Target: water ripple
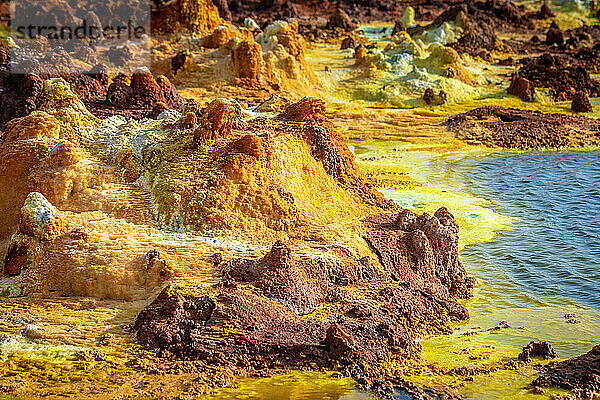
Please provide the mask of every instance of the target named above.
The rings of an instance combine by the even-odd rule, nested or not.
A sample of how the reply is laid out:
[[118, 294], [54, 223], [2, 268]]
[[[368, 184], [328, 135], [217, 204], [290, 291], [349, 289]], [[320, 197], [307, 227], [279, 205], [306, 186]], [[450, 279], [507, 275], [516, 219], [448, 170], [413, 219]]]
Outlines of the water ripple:
[[468, 172], [470, 189], [475, 195], [494, 200], [498, 212], [517, 218], [512, 230], [503, 232], [492, 242], [466, 247], [463, 252], [463, 257], [468, 260], [485, 260], [493, 267], [506, 270], [511, 279], [526, 287], [535, 294], [563, 297], [600, 309], [600, 151], [586, 152], [536, 152], [524, 154], [498, 153], [487, 157], [452, 160], [452, 167]]

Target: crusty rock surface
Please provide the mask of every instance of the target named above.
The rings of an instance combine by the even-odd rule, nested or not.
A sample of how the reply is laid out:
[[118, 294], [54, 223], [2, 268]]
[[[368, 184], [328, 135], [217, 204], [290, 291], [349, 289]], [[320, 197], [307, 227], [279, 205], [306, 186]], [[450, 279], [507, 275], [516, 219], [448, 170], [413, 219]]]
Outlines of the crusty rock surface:
[[[423, 290], [440, 294], [444, 297], [468, 297], [474, 282], [469, 279], [458, 257], [458, 226], [453, 217], [446, 208], [441, 208], [432, 216], [426, 213], [418, 215], [409, 210], [403, 210], [398, 214], [381, 214], [372, 216], [366, 219], [366, 224], [369, 229], [367, 239], [376, 251], [386, 270], [391, 274], [391, 278], [396, 281], [406, 280], [414, 284], [421, 282]], [[401, 253], [398, 249], [404, 249]]]
[[539, 342], [531, 341], [527, 346], [523, 347], [523, 351], [518, 356], [519, 360], [526, 362], [531, 362], [534, 357], [540, 358], [544, 360], [558, 358], [558, 356], [550, 344], [546, 342]]
[[574, 93], [571, 105], [571, 111], [578, 113], [585, 113], [592, 112], [593, 110], [592, 106], [588, 97], [586, 93], [582, 91]]
[[150, 116], [157, 104], [163, 104], [169, 109], [182, 110], [185, 103], [173, 84], [164, 76], [159, 76], [155, 78], [149, 70], [145, 69], [139, 69], [132, 74], [128, 84], [128, 77], [124, 74], [120, 74], [116, 76], [106, 90], [106, 98], [87, 103], [87, 105], [91, 112], [97, 116], [103, 118], [117, 114], [123, 115], [137, 119]]
[[574, 147], [592, 146], [600, 144], [600, 122], [596, 119], [557, 113], [549, 113], [496, 106], [487, 106], [475, 109], [463, 114], [457, 114], [447, 119], [445, 124], [448, 129], [454, 132], [457, 137], [468, 142], [495, 147], [526, 149], [561, 148]]
[[[571, 100], [574, 94], [579, 91], [586, 91], [590, 97], [600, 97], [600, 82], [592, 79], [586, 69], [580, 65], [569, 63], [568, 59], [561, 55], [555, 55], [547, 53], [535, 58], [528, 58], [521, 60], [522, 66], [515, 74], [516, 77], [527, 79], [535, 88], [549, 88], [553, 97], [557, 101], [562, 101]], [[519, 85], [520, 90], [516, 90], [515, 93], [508, 93], [519, 95], [522, 99], [529, 98], [529, 92], [528, 85]], [[520, 96], [522, 92], [524, 97]]]
[[551, 45], [557, 45], [559, 46], [563, 44], [565, 40], [563, 31], [559, 27], [555, 21], [553, 21], [548, 30], [546, 34], [546, 44]]
[[[348, 204], [352, 217], [358, 221], [374, 210], [393, 209], [396, 205], [383, 197], [361, 173], [352, 153], [325, 114], [325, 103], [320, 99], [308, 97], [286, 107], [283, 112], [274, 116], [248, 116], [234, 100], [217, 99], [197, 111], [197, 127], [186, 130], [175, 129], [184, 140], [173, 146], [171, 136], [156, 141], [144, 152], [154, 184], [151, 189], [166, 224], [181, 224], [195, 230], [230, 230], [265, 240], [281, 230], [294, 235], [313, 229], [315, 223], [322, 227], [321, 232], [329, 231], [328, 220], [341, 213], [348, 217], [341, 204]], [[321, 196], [330, 189], [337, 193], [335, 198], [325, 203]], [[187, 138], [191, 139], [193, 146], [188, 146]], [[330, 201], [340, 204], [332, 208]], [[301, 180], [304, 184], [296, 185], [297, 180]], [[305, 190], [306, 184], [314, 190]]]
[[564, 361], [556, 362], [552, 362], [542, 367], [542, 376], [533, 381], [533, 385], [545, 387], [550, 386], [556, 386], [571, 390], [578, 389], [582, 395], [582, 398], [592, 398], [600, 393], [600, 346], [596, 346], [587, 353]]
[[[439, 209], [435, 216], [417, 216], [405, 210], [399, 214], [380, 214], [364, 221], [371, 234], [370, 238], [382, 260], [381, 268], [367, 259], [358, 259], [342, 249], [332, 250], [321, 257], [297, 258], [289, 244], [279, 241], [261, 258], [235, 258], [221, 265], [223, 277], [221, 282], [209, 288], [180, 289], [168, 287], [138, 315], [135, 325], [137, 339], [142, 345], [180, 357], [209, 358], [223, 364], [250, 367], [279, 365], [293, 367], [315, 363], [320, 366], [370, 364], [368, 375], [384, 377], [382, 366], [396, 357], [419, 352], [414, 336], [426, 332], [447, 332], [450, 328], [447, 322], [467, 319], [469, 313], [454, 300], [470, 296], [472, 282], [457, 258], [458, 233], [453, 217], [444, 209]], [[381, 242], [390, 234], [396, 239], [386, 247]]]
[[509, 88], [507, 89], [507, 93], [518, 97], [522, 100], [528, 102], [532, 102], [534, 99], [535, 91], [535, 87], [533, 83], [529, 80], [521, 76], [515, 75], [512, 79]]

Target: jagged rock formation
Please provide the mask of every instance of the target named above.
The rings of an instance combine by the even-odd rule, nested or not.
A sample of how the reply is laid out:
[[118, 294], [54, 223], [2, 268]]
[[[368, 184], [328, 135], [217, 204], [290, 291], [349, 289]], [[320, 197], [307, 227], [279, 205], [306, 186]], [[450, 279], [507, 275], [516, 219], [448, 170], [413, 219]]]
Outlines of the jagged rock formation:
[[561, 362], [552, 362], [542, 367], [543, 375], [539, 378], [533, 381], [532, 385], [545, 387], [550, 386], [556, 386], [571, 390], [578, 390], [580, 398], [593, 398], [600, 393], [600, 346], [596, 346], [587, 353]]
[[376, 0], [368, 2], [356, 2], [348, 0], [337, 2], [327, 0], [318, 2], [311, 0], [302, 0], [293, 2], [278, 0], [253, 0], [245, 1], [235, 0], [230, 2], [230, 8], [233, 15], [240, 21], [249, 16], [256, 18], [261, 22], [271, 22], [278, 19], [296, 18], [304, 22], [306, 31], [310, 31], [310, 22], [321, 16], [328, 22], [333, 18], [335, 23], [326, 28], [343, 28], [348, 21], [345, 19], [340, 22], [334, 16], [340, 12], [349, 15], [350, 24], [354, 20], [360, 22], [394, 20], [399, 19], [404, 14], [405, 5], [400, 2], [385, 0]]
[[460, 29], [459, 37], [455, 40], [451, 40], [448, 44], [460, 53], [467, 53], [473, 56], [478, 56], [489, 61], [491, 51], [505, 50], [505, 46], [498, 38], [495, 32], [518, 29], [531, 28], [532, 26], [529, 14], [522, 7], [516, 6], [512, 1], [500, 2], [485, 1], [487, 2], [463, 2], [449, 8], [436, 17], [434, 21], [427, 25], [417, 25], [406, 30], [412, 37], [428, 32], [453, 26]]
[[468, 277], [461, 263], [458, 259], [458, 227], [452, 215], [445, 208], [441, 208], [432, 216], [428, 214], [418, 215], [409, 210], [402, 210], [398, 215], [390, 214], [380, 214], [372, 216], [366, 219], [366, 224], [369, 230], [367, 240], [376, 251], [385, 269], [395, 281], [407, 281], [416, 286], [421, 286], [415, 283], [421, 281], [422, 289], [428, 292], [437, 293], [445, 298], [456, 297], [460, 298], [468, 297], [473, 283]]
[[342, 9], [337, 9], [329, 19], [328, 24], [328, 28], [332, 29], [336, 28], [340, 28], [347, 31], [351, 31], [357, 28], [358, 25], [351, 21], [351, 20], [347, 13]]
[[[291, 248], [283, 242], [276, 242], [264, 257], [257, 259], [238, 258], [222, 264], [223, 281], [210, 288], [184, 292], [169, 286], [146, 308], [139, 314], [134, 327], [139, 342], [160, 352], [173, 354], [178, 357], [209, 358], [220, 364], [249, 368], [259, 368], [279, 365], [292, 367], [314, 363], [320, 366], [369, 364], [369, 369], [363, 371], [366, 375], [380, 379], [385, 376], [385, 366], [395, 359], [419, 351], [413, 335], [426, 332], [445, 332], [449, 329], [447, 323], [468, 318], [467, 310], [452, 300], [470, 295], [471, 281], [457, 259], [457, 229], [452, 217], [445, 209], [439, 209], [436, 217], [418, 216], [406, 213], [377, 215], [366, 221], [367, 229], [373, 233], [370, 240], [380, 247], [384, 236], [396, 231], [395, 247], [380, 248], [382, 267], [370, 262], [368, 258], [357, 259], [341, 248], [319, 258], [295, 258]], [[409, 231], [413, 218], [427, 220], [426, 226], [416, 225], [428, 231], [432, 245], [421, 230]], [[401, 239], [420, 231], [425, 238], [414, 248], [415, 241]], [[399, 280], [401, 265], [423, 271], [421, 276], [406, 272]], [[426, 315], [437, 315], [434, 320]], [[388, 228], [388, 219], [394, 226]]]
[[[11, 119], [25, 116], [37, 109], [43, 96], [44, 80], [59, 76], [59, 72], [49, 73], [53, 68], [49, 65], [39, 66], [39, 73], [17, 74], [10, 73], [6, 63], [0, 67], [0, 83], [4, 89], [0, 98], [0, 105], [2, 109], [0, 116], [0, 126], [4, 126]], [[78, 74], [65, 74], [66, 79], [77, 96], [84, 101], [93, 101], [101, 98], [106, 95], [108, 84], [108, 78], [105, 67], [100, 64], [87, 71], [83, 71]]]
[[63, 74], [54, 70], [53, 62], [45, 61], [36, 68], [27, 68], [33, 72], [25, 74], [19, 74], [11, 73], [7, 64], [0, 65], [0, 84], [5, 88], [0, 97], [0, 105], [3, 110], [0, 114], [0, 126], [4, 126], [11, 119], [25, 116], [35, 110], [42, 110], [44, 94], [44, 81], [59, 77], [68, 83], [69, 89], [91, 112], [100, 117], [106, 117], [111, 115], [120, 114], [138, 119], [149, 116], [154, 106], [158, 103], [163, 103], [167, 108], [179, 110], [183, 107], [183, 100], [179, 95], [173, 84], [165, 76], [159, 76], [155, 79], [149, 71], [144, 69], [137, 70], [130, 76], [123, 74], [119, 74], [110, 82], [106, 66], [99, 64], [86, 71], [72, 72]]
[[[571, 100], [574, 94], [578, 91], [582, 91], [587, 92], [589, 96], [594, 97], [600, 96], [600, 83], [592, 79], [589, 74], [581, 65], [570, 65], [564, 57], [550, 54], [545, 54], [535, 58], [521, 59], [522, 67], [514, 74], [513, 83], [519, 78], [528, 80], [534, 88], [549, 88], [553, 97], [557, 101], [562, 101]], [[518, 95], [524, 91], [520, 90], [512, 93]], [[529, 95], [520, 98], [525, 100]]]
[[[169, 146], [169, 151], [163, 151], [160, 140], [148, 149], [144, 163], [153, 166], [149, 171], [152, 193], [159, 207], [163, 221], [167, 225], [182, 224], [193, 229], [227, 229], [254, 232], [258, 235], [281, 231], [297, 233], [339, 214], [336, 208], [320, 204], [318, 186], [324, 192], [336, 191], [335, 202], [353, 205], [358, 219], [364, 217], [371, 207], [394, 207], [368, 183], [359, 171], [352, 154], [324, 114], [325, 105], [322, 100], [308, 97], [288, 107], [280, 114], [272, 118], [248, 118], [234, 101], [214, 100], [200, 113], [198, 126], [192, 129], [193, 142], [205, 152], [199, 160], [196, 151], [186, 150], [184, 141], [177, 147]], [[198, 171], [190, 173], [188, 166], [193, 159]], [[321, 214], [310, 211], [313, 207], [322, 210]], [[298, 179], [306, 183], [300, 186], [294, 184]], [[174, 194], [179, 201], [172, 202]], [[304, 186], [313, 187], [308, 192]], [[161, 197], [168, 192], [168, 198]]]
[[40, 194], [36, 192], [32, 192], [26, 198], [25, 203], [20, 212], [20, 223], [18, 231], [11, 238], [4, 261], [4, 272], [10, 276], [15, 276], [20, 274], [29, 267], [40, 254], [42, 242], [51, 240], [60, 233], [63, 223], [57, 209], [53, 206]]
[[[121, 221], [113, 219], [100, 212], [72, 213], [58, 210], [41, 193], [33, 192], [28, 195], [20, 212], [20, 223], [18, 229], [10, 238], [4, 260], [4, 273], [12, 279], [3, 282], [0, 294], [14, 296], [48, 295], [52, 293], [64, 296], [72, 295], [119, 299], [132, 299], [143, 296], [173, 276], [173, 270], [157, 251], [145, 254], [138, 246], [148, 234], [158, 234], [149, 228], [136, 230]], [[129, 236], [129, 243], [121, 243], [117, 255], [106, 242], [106, 232], [125, 234]], [[9, 287], [9, 293], [4, 292]]]
[[548, 30], [546, 34], [546, 45], [557, 45], [559, 46], [564, 44], [565, 40], [563, 31], [557, 25], [556, 21], [553, 21]]
[[507, 93], [518, 97], [522, 100], [528, 102], [533, 102], [535, 94], [535, 87], [533, 83], [529, 80], [525, 78], [518, 75], [514, 75], [511, 81], [509, 88], [507, 89]]
[[138, 119], [150, 116], [157, 105], [163, 105], [164, 109], [182, 110], [185, 102], [171, 83], [168, 78], [162, 75], [155, 78], [148, 69], [138, 69], [130, 77], [124, 74], [117, 75], [106, 89], [106, 98], [86, 103], [92, 113], [99, 117], [104, 118], [113, 115], [122, 115], [126, 117]]
[[298, 30], [298, 23], [278, 21], [267, 27], [255, 37], [247, 28], [239, 28], [232, 26], [219, 26], [211, 33], [202, 38], [200, 43], [210, 51], [195, 53], [177, 73], [177, 80], [183, 82], [200, 78], [206, 87], [225, 84], [246, 89], [272, 92], [279, 90], [300, 94], [312, 93], [319, 85], [316, 75], [306, 60], [306, 42]]
[[556, 358], [558, 358], [558, 356], [550, 344], [546, 342], [537, 342], [531, 341], [527, 346], [523, 347], [523, 351], [519, 354], [518, 359], [525, 362], [531, 362], [533, 357], [542, 358], [540, 359], [546, 360]]
[[592, 106], [588, 97], [586, 93], [582, 91], [574, 93], [571, 105], [571, 110], [578, 113], [582, 113], [592, 112], [593, 110]]

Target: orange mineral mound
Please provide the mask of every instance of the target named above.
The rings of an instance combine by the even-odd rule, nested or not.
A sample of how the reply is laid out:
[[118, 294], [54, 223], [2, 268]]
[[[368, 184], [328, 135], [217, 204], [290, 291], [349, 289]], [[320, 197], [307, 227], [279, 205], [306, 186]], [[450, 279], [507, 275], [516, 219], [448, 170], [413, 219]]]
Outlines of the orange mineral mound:
[[152, 25], [152, 32], [155, 34], [161, 34], [176, 33], [184, 31], [192, 33], [202, 33], [209, 32], [221, 23], [219, 12], [212, 0], [177, 0], [175, 1], [157, 1], [153, 2], [152, 17], [151, 21]]
[[227, 231], [235, 235], [250, 236], [261, 242], [284, 235], [296, 237], [316, 235], [321, 237], [343, 231], [369, 214], [392, 206], [360, 173], [353, 156], [339, 134], [324, 114], [326, 104], [320, 99], [307, 97], [275, 116], [248, 114], [235, 101], [219, 99], [213, 101], [202, 111], [197, 128], [191, 133], [179, 132], [179, 143], [173, 143], [173, 134], [167, 138], [169, 142], [155, 144], [147, 163], [152, 166], [148, 174], [153, 197], [163, 224], [174, 229], [209, 231]]
[[[265, 244], [277, 239], [307, 240], [316, 244], [342, 244], [361, 254], [371, 253], [363, 237], [365, 217], [396, 207], [382, 196], [360, 172], [352, 154], [325, 114], [325, 102], [310, 96], [288, 106], [280, 104], [281, 113], [247, 111], [232, 99], [216, 99], [205, 105], [189, 99], [183, 112], [165, 111], [158, 120], [134, 121], [115, 116], [101, 120], [91, 116], [65, 82], [59, 79], [46, 82], [48, 93], [46, 109], [9, 122], [0, 147], [0, 209], [5, 219], [0, 235], [0, 256], [4, 261], [3, 273], [10, 281], [11, 293], [76, 295], [118, 299], [143, 298], [169, 278], [197, 279], [199, 274], [194, 267], [205, 262], [209, 271], [215, 246], [177, 236], [184, 234], [222, 236], [229, 240]], [[160, 264], [149, 252], [164, 249]], [[258, 109], [273, 110], [272, 101]]]
[[298, 24], [293, 22], [277, 21], [255, 36], [250, 30], [230, 25], [221, 25], [205, 36], [183, 48], [179, 49], [165, 46], [161, 51], [156, 51], [153, 68], [156, 72], [164, 74], [180, 87], [194, 88], [191, 93], [199, 97], [210, 98], [212, 93], [225, 93], [238, 99], [244, 96], [264, 98], [264, 95], [278, 91], [300, 96], [317, 93], [320, 86], [315, 73], [306, 60], [306, 42], [298, 30]]

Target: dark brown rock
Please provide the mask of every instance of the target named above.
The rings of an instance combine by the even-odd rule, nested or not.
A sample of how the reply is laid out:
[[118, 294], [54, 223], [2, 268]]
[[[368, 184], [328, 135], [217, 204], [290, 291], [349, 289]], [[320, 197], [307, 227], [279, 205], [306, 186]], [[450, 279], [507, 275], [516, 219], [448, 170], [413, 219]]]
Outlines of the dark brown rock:
[[[135, 322], [134, 328], [137, 333], [137, 339], [140, 344], [156, 348], [167, 349], [183, 348], [187, 345], [193, 348], [193, 340], [190, 334], [201, 325], [206, 324], [216, 307], [215, 302], [206, 296], [200, 297], [185, 296], [179, 293], [171, 286], [167, 286], [152, 303], [141, 311]], [[189, 352], [192, 348], [184, 350]]]
[[519, 360], [526, 362], [531, 362], [532, 358], [536, 357], [541, 359], [546, 360], [554, 358], [559, 358], [550, 344], [546, 342], [537, 342], [531, 341], [527, 346], [523, 347], [523, 351], [518, 356]]
[[503, 49], [501, 45], [499, 48], [500, 39], [496, 36], [495, 30], [488, 20], [469, 17], [466, 17], [462, 24], [465, 24], [463, 36], [456, 43], [450, 44], [459, 54], [466, 53], [472, 56], [481, 58], [489, 62], [491, 61], [490, 51]]
[[228, 21], [232, 19], [232, 15], [230, 9], [229, 10], [229, 5], [227, 0], [212, 0], [213, 4], [217, 7], [219, 14], [219, 16], [223, 19]]
[[487, 106], [472, 110], [466, 113], [453, 116], [447, 119], [445, 124], [450, 130], [454, 131], [457, 137], [465, 141], [496, 147], [527, 149], [562, 148], [599, 145], [600, 141], [600, 121], [596, 119], [557, 113], [544, 113], [535, 111], [495, 106]]
[[533, 83], [527, 79], [517, 75], [514, 75], [512, 79], [511, 83], [507, 91], [508, 94], [513, 95], [518, 97], [522, 100], [528, 102], [532, 102], [534, 99], [535, 91], [535, 87]]
[[433, 101], [435, 94], [432, 88], [427, 88], [424, 93], [423, 98], [423, 99], [427, 105], [431, 104]]
[[[600, 97], [600, 82], [591, 79], [590, 75], [581, 65], [569, 63], [567, 58], [563, 56], [547, 53], [538, 57], [525, 59], [521, 60], [522, 65], [518, 72], [513, 77], [513, 82], [518, 77], [529, 80], [535, 88], [545, 87], [550, 89], [553, 97], [557, 101], [562, 101], [571, 100], [573, 95], [578, 91], [586, 91], [590, 97]], [[519, 90], [526, 87], [519, 85]], [[527, 93], [521, 90], [517, 93]]]
[[539, 378], [532, 382], [534, 386], [555, 386], [570, 390], [579, 389], [581, 398], [592, 398], [600, 392], [600, 346], [596, 346], [587, 353], [561, 362], [552, 362], [542, 367], [543, 375]]
[[548, 4], [544, 2], [544, 3], [541, 7], [539, 12], [537, 14], [537, 18], [542, 19], [546, 19], [555, 17], [555, 14], [548, 5]]
[[180, 50], [171, 60], [171, 69], [174, 77], [175, 76], [176, 76], [178, 71], [184, 66], [186, 61], [190, 54], [189, 51], [185, 50]]
[[356, 47], [355, 40], [355, 39], [351, 37], [347, 37], [342, 41], [340, 49], [342, 50], [349, 49], [349, 48], [353, 49]]
[[[182, 292], [170, 287], [164, 290], [157, 299], [140, 313], [134, 327], [138, 342], [145, 346], [183, 358], [210, 358], [214, 363], [238, 366], [258, 365], [262, 368], [271, 366], [295, 367], [306, 365], [322, 367], [342, 364], [347, 366], [369, 364], [368, 377], [385, 376], [385, 365], [396, 356], [402, 358], [418, 349], [413, 337], [415, 332], [448, 330], [449, 322], [468, 318], [467, 310], [453, 300], [453, 296], [469, 296], [468, 290], [459, 289], [460, 275], [466, 275], [454, 255], [457, 237], [457, 227], [453, 217], [444, 209], [440, 209], [435, 216], [417, 215], [414, 232], [401, 231], [398, 227], [408, 225], [398, 214], [382, 214], [374, 216], [366, 221], [373, 242], [382, 255], [382, 270], [342, 249], [330, 248], [328, 257], [295, 257], [289, 245], [278, 240], [263, 257], [257, 259], [237, 258], [222, 264], [223, 281], [209, 288], [198, 288], [195, 295], [189, 290]], [[427, 260], [424, 265], [408, 240], [415, 231], [427, 238]], [[399, 239], [385, 248], [382, 242], [391, 232]], [[401, 268], [399, 262], [407, 267], [401, 280], [394, 277]], [[432, 267], [432, 275], [415, 271]], [[325, 313], [313, 313], [319, 306], [324, 306]]]
[[267, 297], [280, 303], [299, 316], [311, 313], [325, 299], [333, 294], [327, 286], [323, 286], [309, 278], [312, 270], [310, 265], [296, 262], [291, 256], [291, 250], [284, 242], [278, 241], [273, 246], [270, 252], [261, 259], [255, 262], [250, 262], [244, 259], [234, 260], [224, 266], [224, 275], [242, 282], [251, 282], [255, 286], [261, 289]]
[[11, 276], [15, 276], [20, 274], [24, 268], [27, 263], [28, 254], [29, 246], [19, 243], [12, 243], [9, 247], [6, 255], [4, 261], [4, 271], [7, 275]]
[[564, 44], [565, 40], [563, 31], [560, 29], [555, 21], [553, 21], [546, 34], [546, 45], [556, 45], [560, 46]]
[[[441, 208], [432, 216], [425, 213], [419, 216], [409, 211], [404, 210], [397, 214], [381, 214], [367, 218], [365, 222], [369, 230], [367, 238], [370, 244], [377, 250], [383, 264], [390, 273], [393, 279], [402, 280], [406, 279], [424, 284], [423, 290], [428, 290], [449, 297], [469, 297], [473, 285], [458, 257], [458, 226], [449, 212], [445, 208]], [[406, 248], [411, 249], [402, 257], [398, 257], [397, 248]]]
[[339, 8], [333, 13], [328, 22], [328, 27], [332, 29], [335, 28], [340, 28], [347, 31], [351, 31], [357, 28], [357, 24], [353, 23], [347, 13], [343, 9]]
[[148, 117], [156, 117], [165, 108], [181, 111], [185, 105], [185, 101], [178, 93], [174, 85], [164, 76], [154, 77], [151, 72], [146, 69], [139, 69], [132, 74], [130, 84], [127, 83], [128, 77], [124, 74], [118, 74], [113, 80], [106, 91], [106, 98], [102, 100], [89, 102], [86, 104], [92, 113], [102, 118], [116, 114], [120, 114], [137, 119]]
[[348, 359], [348, 355], [355, 351], [356, 345], [353, 337], [346, 332], [344, 330], [339, 324], [333, 324], [327, 329], [325, 343], [329, 357], [333, 360], [343, 362]]
[[588, 97], [586, 93], [582, 91], [577, 91], [573, 96], [571, 107], [571, 111], [578, 113], [583, 113], [592, 112], [593, 110], [592, 106]]
[[391, 35], [394, 36], [398, 33], [404, 31], [406, 31], [406, 28], [401, 21], [396, 21], [392, 30], [392, 31]]

